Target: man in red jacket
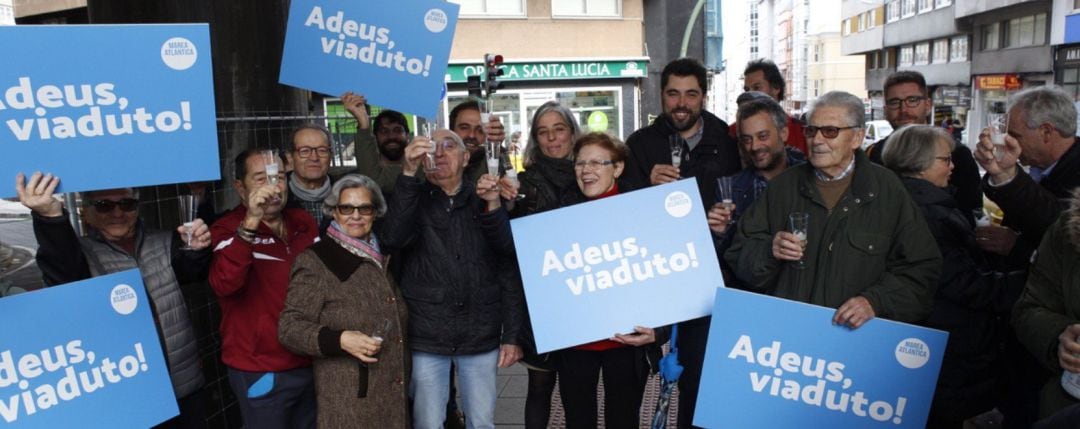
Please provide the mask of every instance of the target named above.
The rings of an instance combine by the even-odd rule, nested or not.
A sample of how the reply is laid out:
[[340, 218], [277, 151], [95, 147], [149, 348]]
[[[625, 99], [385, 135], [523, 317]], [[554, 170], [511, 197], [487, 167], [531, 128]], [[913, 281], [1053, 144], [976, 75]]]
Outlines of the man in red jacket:
[[[246, 426], [258, 428], [314, 428], [316, 411], [312, 372], [309, 358], [293, 355], [278, 342], [278, 320], [284, 304], [293, 259], [317, 239], [318, 229], [313, 218], [302, 208], [284, 208], [288, 190], [281, 157], [250, 149], [236, 157], [234, 186], [241, 198], [241, 204], [223, 216], [211, 228], [213, 251], [210, 276], [210, 284], [218, 297], [222, 313], [220, 332], [222, 339], [222, 360], [227, 367], [228, 376]], [[267, 175], [267, 164], [279, 166], [276, 179]]]

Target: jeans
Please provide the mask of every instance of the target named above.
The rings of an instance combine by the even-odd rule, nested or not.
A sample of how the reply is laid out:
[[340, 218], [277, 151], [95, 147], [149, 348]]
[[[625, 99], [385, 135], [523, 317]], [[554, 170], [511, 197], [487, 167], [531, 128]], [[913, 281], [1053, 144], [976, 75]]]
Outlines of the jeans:
[[316, 428], [316, 403], [312, 367], [301, 368], [280, 372], [269, 373], [247, 372], [229, 367], [227, 371], [230, 384], [237, 399], [245, 427], [265, 429], [295, 429]]
[[410, 392], [413, 398], [413, 423], [415, 429], [442, 429], [445, 418], [450, 387], [449, 378], [451, 363], [456, 366], [458, 381], [457, 387], [462, 398], [461, 406], [466, 419], [466, 427], [470, 429], [478, 428], [485, 429], [494, 428], [494, 416], [497, 393], [496, 388], [496, 377], [499, 349], [495, 349], [489, 352], [471, 355], [453, 356], [433, 354], [416, 351], [412, 351], [412, 376], [410, 384]]

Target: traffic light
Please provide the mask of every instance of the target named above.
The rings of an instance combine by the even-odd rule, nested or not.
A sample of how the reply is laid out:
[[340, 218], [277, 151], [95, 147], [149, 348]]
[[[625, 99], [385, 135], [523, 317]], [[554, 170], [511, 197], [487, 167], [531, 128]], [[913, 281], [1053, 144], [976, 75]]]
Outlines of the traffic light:
[[477, 75], [478, 76], [469, 76], [467, 79], [467, 90], [470, 97], [480, 98], [483, 97], [482, 90], [483, 92], [483, 84], [481, 80], [481, 77]]
[[486, 82], [485, 84], [486, 92], [485, 96], [489, 97], [496, 92], [496, 90], [502, 86], [502, 82], [497, 82], [497, 77], [503, 75], [504, 70], [500, 68], [503, 62], [503, 56], [496, 54], [485, 54], [484, 58]]

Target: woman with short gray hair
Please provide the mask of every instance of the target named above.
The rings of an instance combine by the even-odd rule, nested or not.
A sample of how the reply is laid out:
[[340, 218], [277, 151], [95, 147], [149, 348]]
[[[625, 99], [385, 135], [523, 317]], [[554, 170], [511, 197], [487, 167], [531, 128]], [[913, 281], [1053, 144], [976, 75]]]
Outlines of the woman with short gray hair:
[[323, 210], [334, 219], [319, 240], [300, 255], [293, 264], [287, 298], [279, 322], [279, 342], [294, 353], [313, 357], [318, 424], [319, 428], [358, 427], [407, 427], [409, 419], [407, 381], [406, 307], [399, 290], [386, 270], [387, 258], [373, 230], [375, 220], [386, 213], [386, 203], [376, 182], [363, 175], [352, 174], [339, 179], [324, 202]]
[[928, 125], [909, 125], [898, 130], [889, 137], [882, 156], [885, 166], [897, 173], [914, 201], [920, 208], [936, 240], [943, 259], [943, 265], [931, 313], [926, 322], [926, 326], [948, 331], [949, 335], [927, 427], [963, 427], [964, 420], [994, 407], [994, 369], [991, 364], [995, 359], [998, 341], [1002, 338], [995, 321], [999, 314], [994, 304], [1005, 301], [1007, 277], [991, 270], [981, 250], [976, 244], [973, 225], [966, 214], [961, 211], [948, 186], [949, 177], [953, 169], [951, 154], [955, 143], [950, 135], [940, 128]]

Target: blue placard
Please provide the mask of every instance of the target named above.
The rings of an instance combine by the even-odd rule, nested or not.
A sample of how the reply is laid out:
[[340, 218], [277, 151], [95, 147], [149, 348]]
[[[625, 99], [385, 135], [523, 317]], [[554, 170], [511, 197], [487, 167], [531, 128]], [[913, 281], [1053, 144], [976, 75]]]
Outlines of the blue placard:
[[[207, 24], [176, 25], [110, 25], [0, 26], [0, 41], [6, 60], [0, 66], [0, 154], [0, 177], [13, 179], [17, 172], [47, 171], [61, 177], [61, 190], [65, 192], [220, 179], [209, 36]], [[0, 185], [0, 197], [14, 196], [14, 187]]]
[[716, 288], [724, 285], [695, 180], [689, 179], [513, 220], [512, 227], [527, 302], [538, 351], [545, 352], [609, 338], [615, 334], [632, 332], [634, 326], [656, 327], [700, 317], [710, 314]]
[[875, 318], [855, 330], [830, 323], [836, 310], [732, 289], [718, 290], [693, 423], [702, 427], [806, 427], [810, 421], [813, 427], [846, 428], [921, 428], [925, 426], [945, 348], [947, 333], [941, 331]]
[[444, 83], [444, 78], [457, 21], [459, 6], [442, 0], [417, 0], [395, 3], [391, 6], [373, 2], [347, 2], [320, 0], [292, 0], [290, 9], [279, 81], [284, 84], [334, 96], [350, 91], [361, 93], [373, 104], [429, 118], [435, 118]]
[[31, 428], [90, 427], [151, 427], [178, 414], [178, 409], [147, 296], [138, 270], [131, 270], [0, 299], [0, 326], [6, 327], [0, 352], [0, 417], [8, 426]]

